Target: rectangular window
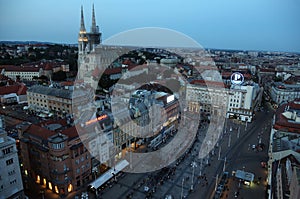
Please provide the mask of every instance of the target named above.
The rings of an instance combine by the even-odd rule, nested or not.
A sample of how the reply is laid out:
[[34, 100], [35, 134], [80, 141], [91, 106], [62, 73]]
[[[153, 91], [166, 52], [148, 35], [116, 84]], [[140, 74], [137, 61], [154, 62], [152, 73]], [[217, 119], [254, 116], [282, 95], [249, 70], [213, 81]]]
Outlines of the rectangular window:
[[9, 177], [10, 175], [14, 175], [15, 174], [15, 170], [11, 170], [13, 171], [8, 172]]
[[16, 179], [12, 180], [14, 181], [10, 181], [10, 183], [11, 185], [16, 183]]
[[57, 143], [59, 144], [54, 144], [52, 145], [53, 149], [60, 149], [64, 148], [64, 143]]
[[13, 158], [10, 159], [6, 161], [6, 165], [10, 165], [13, 164]]
[[2, 151], [4, 155], [11, 153], [13, 150], [13, 146], [6, 148], [2, 150]]

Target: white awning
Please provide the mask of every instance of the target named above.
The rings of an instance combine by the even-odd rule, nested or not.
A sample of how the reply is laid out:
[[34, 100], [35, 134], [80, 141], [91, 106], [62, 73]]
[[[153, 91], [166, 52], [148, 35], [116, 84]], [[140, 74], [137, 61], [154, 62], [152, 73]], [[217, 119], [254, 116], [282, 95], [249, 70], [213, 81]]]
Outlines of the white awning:
[[123, 160], [119, 162], [115, 167], [110, 169], [102, 175], [89, 185], [92, 188], [98, 189], [101, 186], [114, 176], [114, 174], [116, 174], [120, 172], [122, 170], [127, 166], [129, 165], [128, 161], [127, 160]]

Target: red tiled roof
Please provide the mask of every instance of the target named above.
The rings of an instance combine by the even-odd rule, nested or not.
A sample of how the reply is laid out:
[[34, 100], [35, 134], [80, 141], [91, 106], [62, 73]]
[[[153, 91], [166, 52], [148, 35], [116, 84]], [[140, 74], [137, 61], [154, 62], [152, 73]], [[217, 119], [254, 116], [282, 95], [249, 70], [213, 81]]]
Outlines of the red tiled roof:
[[139, 70], [149, 67], [145, 64], [141, 65], [133, 64], [129, 66], [128, 65], [128, 69], [131, 71]]
[[38, 125], [44, 127], [42, 126], [46, 126], [52, 124], [59, 124], [63, 126], [66, 126], [67, 125], [67, 121], [65, 119], [61, 119], [59, 120], [49, 120], [43, 121], [37, 124]]
[[122, 67], [118, 67], [116, 68], [107, 68], [104, 72], [104, 74], [110, 75], [113, 74], [118, 74], [122, 72]]
[[28, 66], [23, 66], [7, 65], [2, 65], [1, 67], [0, 65], [0, 70], [3, 69], [5, 69], [7, 71], [12, 71], [27, 72], [38, 72], [40, 69], [40, 67]]
[[19, 91], [18, 89], [17, 95], [26, 95], [27, 90], [27, 86], [26, 88], [25, 84], [20, 84]]
[[232, 74], [232, 72], [223, 72], [221, 73], [222, 77], [226, 77], [229, 78]]
[[[50, 137], [58, 133], [59, 132], [53, 131], [52, 131], [44, 127], [40, 126], [42, 124], [31, 124], [27, 130], [24, 132], [26, 133], [42, 139], [46, 140]], [[76, 127], [74, 126], [71, 127], [66, 129], [61, 132], [63, 134], [69, 137], [68, 138], [68, 139], [72, 139], [76, 137], [78, 137], [78, 133]], [[47, 124], [51, 124], [51, 122]], [[57, 124], [57, 121], [56, 122]]]
[[63, 86], [73, 86], [74, 84], [74, 82], [72, 81], [65, 81], [60, 83], [62, 87]]
[[47, 63], [44, 68], [44, 70], [52, 70], [53, 67], [52, 66], [50, 63]]
[[48, 138], [49, 137], [56, 134], [56, 132], [52, 131], [35, 124], [31, 124], [29, 128], [24, 132], [27, 133], [36, 137], [38, 137], [42, 139], [47, 140]]
[[[233, 73], [234, 72], [222, 72], [221, 74], [223, 78], [230, 78]], [[247, 73], [244, 73], [243, 75], [245, 79], [251, 79], [252, 75], [251, 77], [251, 74]]]
[[227, 86], [222, 82], [211, 81], [199, 80], [194, 80], [190, 83], [192, 84], [206, 86], [221, 87], [225, 88]]
[[12, 81], [11, 78], [8, 77], [4, 75], [0, 74], [0, 81]]
[[122, 64], [128, 65], [132, 65], [133, 64], [131, 60], [127, 59], [123, 61]]
[[260, 68], [259, 71], [262, 72], [275, 73], [275, 69], [273, 68]]
[[0, 95], [4, 95], [8, 94], [15, 93], [18, 95], [25, 95], [27, 90], [27, 87], [23, 84], [17, 84], [13, 85], [5, 86], [0, 87]]
[[274, 129], [280, 130], [284, 130], [289, 132], [298, 133], [300, 134], [300, 125], [299, 123], [295, 123], [288, 121], [288, 119], [283, 115], [281, 114], [285, 112], [287, 106], [289, 106], [289, 111], [290, 109], [295, 110], [300, 110], [300, 99], [295, 99], [295, 100], [286, 104], [284, 104], [278, 108], [276, 112], [275, 123], [273, 126]]
[[63, 134], [67, 136], [68, 136], [69, 139], [74, 139], [72, 138], [78, 137], [78, 133], [76, 127], [74, 126], [71, 127], [66, 129], [61, 132]]

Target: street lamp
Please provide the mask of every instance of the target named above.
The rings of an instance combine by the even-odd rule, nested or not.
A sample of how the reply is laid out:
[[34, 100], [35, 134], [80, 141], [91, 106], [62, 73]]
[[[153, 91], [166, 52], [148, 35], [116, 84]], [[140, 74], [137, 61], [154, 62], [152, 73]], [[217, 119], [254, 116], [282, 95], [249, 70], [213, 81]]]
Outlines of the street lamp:
[[196, 166], [197, 168], [197, 165], [195, 161], [191, 163], [193, 164], [191, 165], [193, 169], [192, 174], [192, 179], [191, 190], [193, 190], [194, 182], [194, 171]]
[[181, 199], [183, 199], [183, 190], [184, 178], [182, 180], [182, 184], [181, 195]]
[[200, 159], [200, 169], [199, 176], [202, 176], [202, 171], [203, 159]]
[[226, 162], [227, 160], [225, 156], [223, 168], [223, 172], [225, 172], [226, 164]]
[[227, 157], [223, 158], [225, 159], [220, 159], [218, 160], [224, 161], [223, 168], [223, 172], [225, 172], [226, 168]]
[[231, 132], [229, 135], [228, 143], [228, 147], [232, 146], [231, 145]]
[[218, 180], [218, 173], [216, 176], [215, 187], [215, 192], [217, 190]]

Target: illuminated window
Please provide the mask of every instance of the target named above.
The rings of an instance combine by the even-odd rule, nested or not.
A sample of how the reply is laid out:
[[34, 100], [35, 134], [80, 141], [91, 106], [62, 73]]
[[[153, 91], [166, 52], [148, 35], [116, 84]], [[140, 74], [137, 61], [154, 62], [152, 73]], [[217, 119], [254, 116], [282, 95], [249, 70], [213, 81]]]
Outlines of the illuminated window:
[[59, 193], [59, 191], [57, 186], [55, 186], [55, 191], [58, 195]]
[[26, 169], [24, 172], [26, 176], [28, 175], [28, 171]]
[[44, 177], [43, 182], [43, 184], [46, 185], [46, 179]]
[[49, 189], [52, 190], [52, 183], [50, 182], [48, 182]]
[[68, 192], [71, 192], [73, 187], [72, 188], [72, 184], [69, 184], [68, 188]]
[[35, 182], [40, 183], [40, 177], [41, 176], [37, 175], [37, 181]]

